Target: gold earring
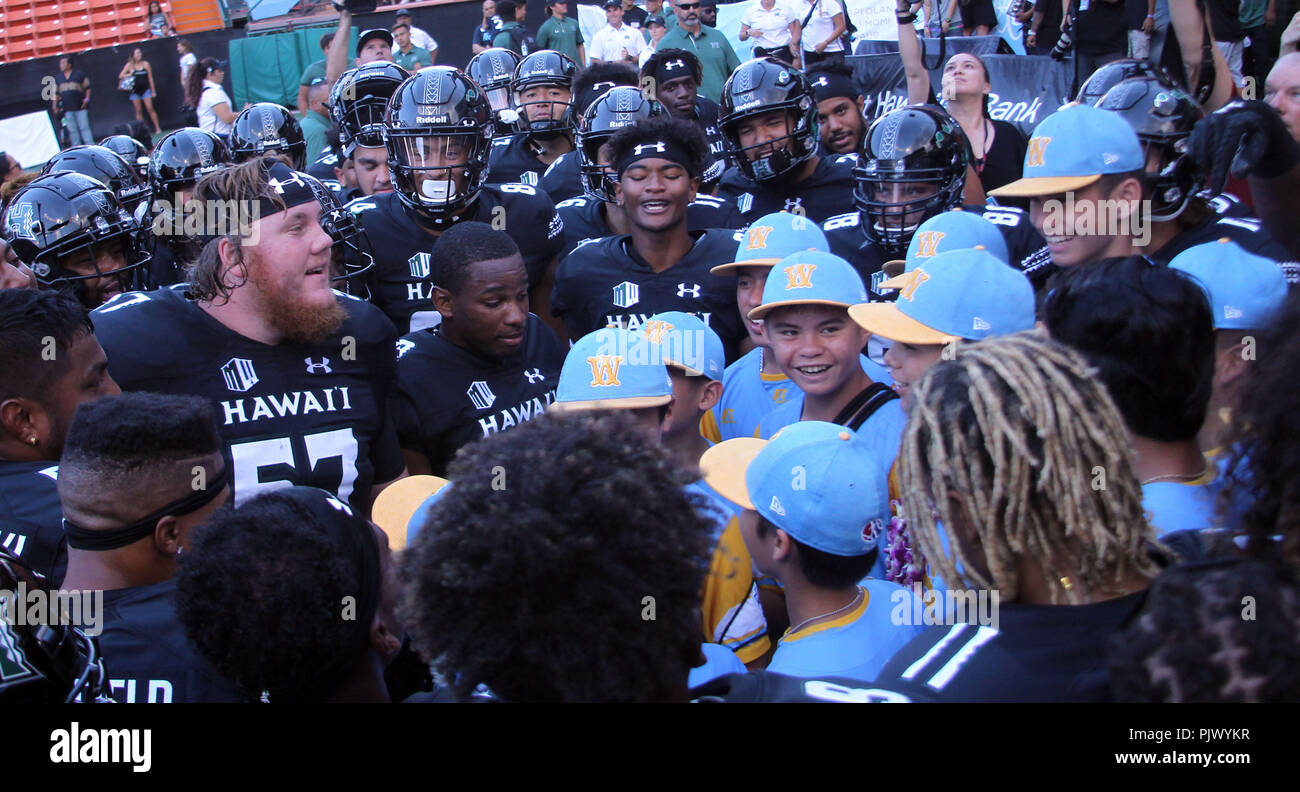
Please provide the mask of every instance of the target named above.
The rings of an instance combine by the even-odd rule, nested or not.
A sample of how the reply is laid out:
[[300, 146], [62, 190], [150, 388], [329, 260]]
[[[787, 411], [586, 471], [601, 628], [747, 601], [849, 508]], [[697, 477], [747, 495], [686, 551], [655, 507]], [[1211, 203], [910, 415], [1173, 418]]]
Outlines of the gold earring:
[[38, 442], [38, 438], [34, 437], [30, 437], [29, 439], [28, 437], [28, 443], [33, 446], [36, 446]]
[[1062, 576], [1059, 580], [1064, 589], [1068, 591], [1072, 589], [1072, 582], [1068, 576]]

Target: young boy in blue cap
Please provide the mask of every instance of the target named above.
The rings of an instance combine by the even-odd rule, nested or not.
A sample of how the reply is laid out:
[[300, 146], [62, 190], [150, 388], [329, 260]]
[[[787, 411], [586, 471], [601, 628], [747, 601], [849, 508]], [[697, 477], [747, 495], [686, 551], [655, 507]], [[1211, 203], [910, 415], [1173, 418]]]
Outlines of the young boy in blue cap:
[[707, 451], [702, 461], [706, 481], [744, 509], [739, 519], [744, 540], [759, 570], [782, 582], [791, 627], [781, 639], [767, 670], [798, 677], [835, 676], [873, 680], [889, 658], [920, 632], [921, 627], [894, 623], [893, 608], [915, 596], [894, 583], [864, 578], [875, 562], [890, 514], [886, 474], [871, 444], [842, 426], [814, 420], [789, 425], [769, 442], [745, 437], [725, 442]]

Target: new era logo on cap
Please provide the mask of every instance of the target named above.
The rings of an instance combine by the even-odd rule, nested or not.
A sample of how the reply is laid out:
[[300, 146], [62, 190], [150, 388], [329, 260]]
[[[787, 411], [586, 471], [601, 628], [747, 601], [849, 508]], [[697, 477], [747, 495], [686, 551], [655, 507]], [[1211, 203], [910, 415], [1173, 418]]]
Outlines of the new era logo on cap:
[[991, 325], [986, 321], [978, 316], [975, 316], [973, 320], [973, 325], [972, 329], [976, 331], [986, 331], [991, 329]]
[[1224, 318], [1229, 320], [1234, 319], [1241, 318], [1244, 312], [1239, 309], [1229, 305], [1224, 305]]
[[773, 495], [769, 508], [772, 512], [785, 517], [787, 513], [777, 496]]

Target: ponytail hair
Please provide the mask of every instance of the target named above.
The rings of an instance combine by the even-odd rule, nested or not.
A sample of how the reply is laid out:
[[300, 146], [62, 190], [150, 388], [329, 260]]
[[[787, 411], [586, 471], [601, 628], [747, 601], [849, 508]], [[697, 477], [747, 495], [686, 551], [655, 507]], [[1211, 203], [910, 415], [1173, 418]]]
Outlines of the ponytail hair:
[[216, 58], [208, 57], [202, 59], [188, 71], [185, 87], [186, 102], [192, 107], [197, 107], [203, 90], [203, 82], [219, 62]]

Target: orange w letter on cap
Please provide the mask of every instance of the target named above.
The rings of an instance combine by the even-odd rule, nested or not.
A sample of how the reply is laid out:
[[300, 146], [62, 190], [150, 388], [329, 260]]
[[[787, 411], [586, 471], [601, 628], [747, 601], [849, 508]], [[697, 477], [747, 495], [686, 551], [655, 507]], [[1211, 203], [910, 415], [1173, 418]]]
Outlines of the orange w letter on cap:
[[674, 327], [671, 323], [661, 320], [654, 320], [644, 324], [644, 332], [648, 340], [656, 344], [662, 344], [665, 336]]
[[600, 355], [586, 358], [591, 368], [593, 378], [591, 383], [593, 387], [617, 386], [621, 384], [618, 378], [619, 368], [624, 359], [620, 356], [610, 355]]
[[917, 245], [916, 257], [931, 257], [936, 255], [939, 242], [946, 236], [946, 232], [936, 231], [925, 231], [916, 235]]
[[770, 226], [756, 226], [747, 230], [747, 241], [746, 250], [752, 250], [766, 248], [766, 239], [768, 235], [774, 228]]
[[1049, 137], [1034, 137], [1029, 140], [1028, 145], [1028, 154], [1025, 162], [1026, 167], [1042, 167], [1044, 164], [1044, 157], [1046, 146], [1053, 139]]
[[807, 288], [812, 288], [811, 277], [812, 272], [817, 268], [814, 264], [800, 263], [784, 268], [788, 280], [787, 281], [786, 289]]

